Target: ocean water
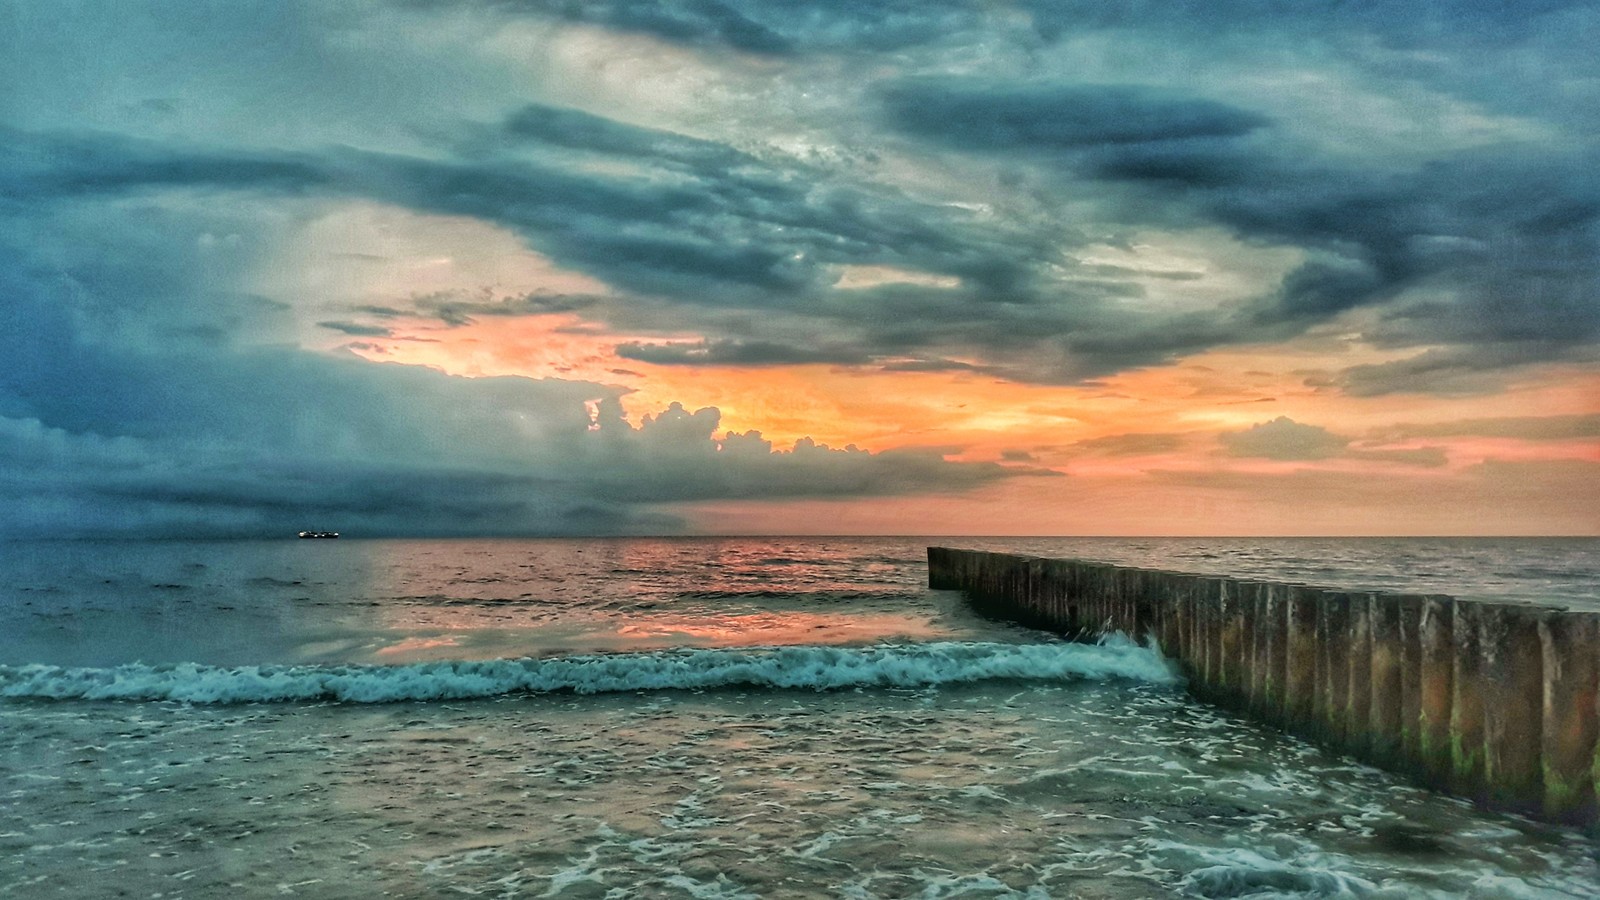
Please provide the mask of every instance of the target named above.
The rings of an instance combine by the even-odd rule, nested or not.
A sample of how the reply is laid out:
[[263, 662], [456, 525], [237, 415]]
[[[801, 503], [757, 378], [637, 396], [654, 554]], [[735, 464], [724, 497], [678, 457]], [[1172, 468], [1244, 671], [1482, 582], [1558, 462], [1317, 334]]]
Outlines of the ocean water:
[[1600, 542], [1589, 540], [1088, 540], [732, 538], [515, 541], [21, 542], [0, 545], [0, 893], [3, 897], [1312, 897], [1592, 897], [1600, 895], [1600, 845], [1582, 833], [1485, 812], [1189, 700], [1157, 651], [1123, 638], [1086, 646], [973, 615], [958, 594], [925, 588], [928, 542], [1343, 586], [1443, 592], [1600, 609]]

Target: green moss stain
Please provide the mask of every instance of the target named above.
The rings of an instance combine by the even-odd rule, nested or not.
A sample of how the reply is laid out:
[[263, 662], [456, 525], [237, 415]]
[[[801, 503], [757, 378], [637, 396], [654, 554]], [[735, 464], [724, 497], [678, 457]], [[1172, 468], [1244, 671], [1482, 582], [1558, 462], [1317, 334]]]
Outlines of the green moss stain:
[[1483, 747], [1479, 744], [1473, 747], [1466, 746], [1460, 733], [1452, 733], [1450, 739], [1451, 766], [1453, 774], [1459, 779], [1464, 780], [1479, 778], [1483, 772], [1485, 763]]
[[1544, 799], [1544, 808], [1547, 814], [1560, 815], [1578, 809], [1586, 800], [1584, 788], [1588, 786], [1583, 779], [1568, 779], [1554, 769], [1546, 762], [1543, 767]]

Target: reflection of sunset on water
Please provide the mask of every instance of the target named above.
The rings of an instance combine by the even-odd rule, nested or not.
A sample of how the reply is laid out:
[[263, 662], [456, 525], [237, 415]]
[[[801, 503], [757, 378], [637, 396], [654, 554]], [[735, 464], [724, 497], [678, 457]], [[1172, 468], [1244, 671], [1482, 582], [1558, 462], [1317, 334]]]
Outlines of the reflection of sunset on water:
[[561, 540], [539, 541], [348, 541], [346, 579], [335, 579], [331, 570], [322, 584], [295, 587], [313, 593], [302, 602], [340, 609], [340, 630], [311, 635], [299, 645], [308, 660], [343, 652], [380, 664], [547, 656], [558, 651], [603, 653], [658, 650], [681, 646], [736, 647], [814, 644], [854, 644], [946, 638], [953, 627], [938, 606], [928, 604], [921, 581], [905, 583], [905, 559], [807, 557], [789, 552], [784, 543], [762, 540], [697, 541], [674, 539]]
[[649, 648], [701, 643], [712, 646], [767, 646], [791, 644], [866, 642], [901, 638], [923, 640], [941, 637], [949, 633], [926, 620], [900, 615], [863, 615], [784, 612], [734, 615], [702, 614], [680, 617], [668, 615], [656, 616], [622, 625], [618, 634]]
[[449, 658], [449, 654], [436, 654], [428, 652], [448, 648], [453, 650], [461, 645], [456, 637], [410, 637], [376, 650], [380, 656], [403, 656], [409, 660], [429, 658]]

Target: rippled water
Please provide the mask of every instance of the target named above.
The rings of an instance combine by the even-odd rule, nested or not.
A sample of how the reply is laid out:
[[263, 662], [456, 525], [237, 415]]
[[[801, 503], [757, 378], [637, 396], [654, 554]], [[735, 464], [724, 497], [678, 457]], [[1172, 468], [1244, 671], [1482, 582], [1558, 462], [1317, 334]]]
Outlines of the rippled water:
[[[1361, 896], [1591, 897], [1600, 892], [1595, 843], [1579, 833], [1476, 810], [1188, 700], [1153, 652], [1123, 642], [1089, 648], [971, 615], [957, 594], [925, 589], [924, 540], [725, 540], [12, 544], [0, 549], [11, 582], [0, 601], [0, 827], [0, 896], [158, 896], [962, 897]], [[1595, 543], [1423, 543], [1395, 548], [1353, 542], [1207, 542], [943, 541], [937, 542], [1241, 574], [1244, 565], [1307, 581], [1441, 591], [1395, 581], [1505, 571], [1489, 592], [1592, 598]]]

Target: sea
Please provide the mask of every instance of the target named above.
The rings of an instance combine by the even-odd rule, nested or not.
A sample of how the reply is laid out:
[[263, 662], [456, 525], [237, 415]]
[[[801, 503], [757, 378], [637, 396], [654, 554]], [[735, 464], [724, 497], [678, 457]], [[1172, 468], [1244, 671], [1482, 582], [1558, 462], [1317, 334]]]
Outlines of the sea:
[[1086, 644], [978, 616], [959, 593], [927, 588], [927, 545], [977, 548], [1364, 589], [1401, 589], [1600, 610], [1600, 541], [1589, 539], [1069, 539], [785, 537], [543, 540], [296, 540], [264, 541], [12, 541], [0, 548], [0, 896], [24, 898], [482, 897], [891, 898], [1395, 897], [1588, 898], [1600, 896], [1600, 844], [1593, 835], [1476, 808], [1190, 699], [1160, 649], [1133, 635]]

